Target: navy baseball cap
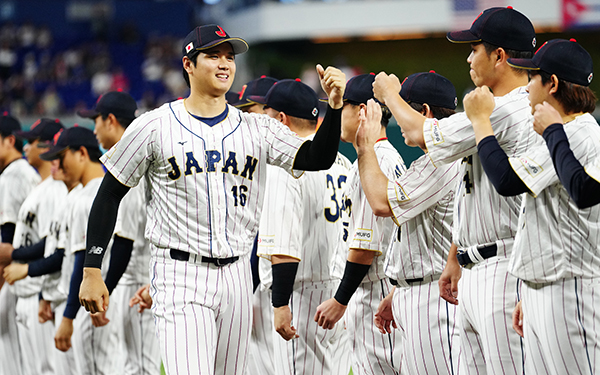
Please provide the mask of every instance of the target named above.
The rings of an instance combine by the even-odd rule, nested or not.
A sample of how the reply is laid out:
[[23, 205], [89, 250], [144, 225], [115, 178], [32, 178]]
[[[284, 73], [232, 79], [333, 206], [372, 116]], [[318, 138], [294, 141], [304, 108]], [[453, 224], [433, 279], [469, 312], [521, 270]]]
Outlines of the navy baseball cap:
[[130, 94], [120, 91], [111, 91], [99, 97], [94, 108], [92, 109], [82, 109], [77, 111], [77, 113], [80, 117], [94, 119], [100, 115], [107, 116], [112, 113], [116, 118], [133, 119], [136, 117], [137, 105], [136, 101]]
[[236, 103], [239, 99], [239, 93], [234, 91], [228, 91], [225, 95], [227, 103], [230, 104]]
[[344, 92], [343, 100], [349, 102], [353, 104], [366, 104], [369, 99], [374, 99], [373, 88], [373, 83], [375, 79], [375, 75], [373, 72], [368, 74], [364, 74], [353, 77], [347, 82], [345, 91]]
[[532, 59], [509, 58], [507, 61], [509, 65], [517, 68], [529, 70], [540, 70], [552, 75], [553, 73], [560, 79], [565, 81], [583, 86], [589, 86], [593, 77], [593, 62], [589, 53], [573, 39], [568, 40], [562, 39], [554, 39], [544, 43], [536, 52]]
[[455, 109], [457, 104], [457, 98], [454, 85], [446, 78], [432, 71], [426, 72], [416, 73], [409, 76], [403, 81], [400, 93], [401, 97], [408, 103], [414, 102], [421, 104], [427, 103], [432, 106], [440, 107], [444, 108]]
[[83, 127], [76, 126], [62, 130], [55, 134], [54, 143], [51, 147], [50, 150], [40, 155], [40, 158], [48, 161], [58, 159], [61, 153], [65, 150], [70, 148], [76, 150], [83, 146], [89, 149], [99, 149], [99, 144], [92, 130]]
[[251, 81], [244, 85], [238, 96], [238, 100], [231, 104], [238, 108], [244, 107], [250, 105], [257, 103], [257, 102], [249, 100], [249, 97], [255, 96], [265, 97], [269, 90], [278, 80], [274, 78], [262, 75], [260, 78]]
[[15, 132], [21, 130], [20, 122], [15, 118], [11, 116], [5, 111], [1, 117], [0, 115], [0, 136], [7, 137], [11, 135]]
[[249, 100], [272, 108], [278, 111], [283, 112], [290, 116], [312, 120], [318, 120], [318, 106], [319, 100], [315, 91], [307, 85], [303, 83], [298, 79], [285, 79], [279, 81], [272, 86], [265, 97], [257, 96], [250, 96]]
[[467, 43], [486, 42], [499, 47], [520, 51], [534, 51], [536, 44], [536, 37], [534, 28], [531, 22], [526, 16], [510, 7], [494, 7], [485, 10], [475, 19], [469, 30], [451, 32], [447, 33], [447, 39], [452, 42], [457, 43]]
[[248, 45], [246, 41], [240, 38], [229, 36], [222, 27], [215, 24], [211, 24], [197, 27], [193, 30], [185, 37], [182, 48], [182, 52], [183, 56], [191, 57], [199, 51], [205, 50], [226, 42], [229, 42], [232, 47], [234, 54], [240, 54], [246, 52], [248, 49]]
[[17, 138], [28, 140], [35, 140], [37, 139], [42, 142], [48, 142], [53, 140], [56, 133], [65, 128], [59, 119], [41, 118], [34, 122], [29, 131], [23, 131], [19, 130], [14, 133]]

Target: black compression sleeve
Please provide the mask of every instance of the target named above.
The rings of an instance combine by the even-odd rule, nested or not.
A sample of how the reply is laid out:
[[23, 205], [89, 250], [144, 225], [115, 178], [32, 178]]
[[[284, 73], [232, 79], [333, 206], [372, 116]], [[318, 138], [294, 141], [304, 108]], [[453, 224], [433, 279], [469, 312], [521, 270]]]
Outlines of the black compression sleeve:
[[110, 173], [106, 173], [94, 201], [90, 212], [87, 230], [86, 254], [84, 267], [101, 268], [102, 260], [109, 242], [113, 234], [120, 202], [130, 188], [122, 184], [117, 180]]
[[295, 262], [288, 263], [272, 264], [272, 275], [273, 279], [272, 284], [272, 304], [275, 308], [288, 305], [290, 297], [292, 293], [296, 275], [299, 263]]
[[105, 279], [105, 283], [110, 295], [114, 290], [127, 267], [132, 253], [134, 241], [120, 237], [115, 234], [111, 252], [110, 265]]
[[342, 109], [333, 109], [328, 105], [324, 119], [312, 141], [306, 141], [300, 148], [297, 153], [293, 168], [299, 170], [312, 171], [328, 169], [335, 162], [339, 146], [341, 131], [341, 115]]
[[29, 263], [28, 271], [28, 275], [32, 277], [36, 277], [53, 273], [58, 272], [62, 269], [61, 268], [65, 250], [63, 249], [56, 249], [54, 253], [48, 257], [36, 260]]
[[477, 146], [479, 156], [483, 167], [486, 174], [498, 193], [503, 196], [514, 196], [530, 191], [527, 187], [511, 167], [508, 157], [504, 151], [500, 146], [495, 136], [488, 136], [481, 140]]
[[65, 309], [63, 315], [63, 316], [74, 320], [80, 307], [81, 306], [78, 297], [80, 288], [83, 278], [83, 265], [85, 257], [85, 251], [77, 251], [74, 255], [75, 258], [73, 271], [71, 275], [70, 286]]
[[579, 208], [587, 208], [600, 203], [600, 183], [588, 175], [582, 165], [576, 158], [572, 151], [562, 124], [557, 123], [551, 125], [544, 130], [543, 135], [552, 158], [555, 169], [560, 180], [570, 196]]
[[0, 233], [1, 239], [3, 243], [8, 243], [12, 244], [16, 225], [14, 224], [16, 223], [5, 223], [0, 226]]
[[334, 297], [339, 303], [346, 306], [349, 302], [352, 296], [365, 277], [369, 270], [371, 265], [366, 265], [347, 261], [343, 277]]
[[27, 247], [22, 247], [15, 249], [12, 253], [12, 259], [24, 262], [27, 262], [39, 259], [44, 256], [44, 251], [46, 239], [45, 236], [42, 240], [31, 246]]

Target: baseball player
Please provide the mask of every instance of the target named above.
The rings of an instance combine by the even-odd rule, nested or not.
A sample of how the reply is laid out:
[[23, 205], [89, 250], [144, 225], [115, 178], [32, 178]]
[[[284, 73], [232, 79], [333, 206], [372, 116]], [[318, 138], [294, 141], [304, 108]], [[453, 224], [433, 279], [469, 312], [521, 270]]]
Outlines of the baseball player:
[[257, 96], [264, 97], [272, 86], [278, 81], [275, 79], [264, 75], [245, 84], [239, 94], [238, 100], [230, 104], [241, 110], [243, 112], [264, 114], [265, 113], [263, 104], [257, 103], [249, 100], [249, 96]]
[[29, 278], [19, 281], [14, 280], [26, 276], [28, 268], [27, 262], [43, 257], [46, 238], [49, 234], [51, 220], [57, 207], [68, 191], [63, 182], [54, 180], [51, 176], [51, 162], [41, 160], [39, 155], [46, 150], [57, 132], [64, 128], [58, 120], [42, 118], [33, 124], [29, 132], [15, 131], [15, 136], [28, 142], [24, 148], [28, 163], [37, 170], [42, 180], [30, 193], [21, 205], [18, 215], [13, 242], [13, 251], [11, 255], [13, 262], [4, 269], [4, 278], [12, 285], [11, 289], [18, 298], [16, 306], [16, 314], [19, 343], [22, 352], [37, 360], [23, 360], [23, 374], [46, 374], [53, 373], [53, 355], [54, 351], [53, 338], [54, 328], [50, 325], [41, 325], [38, 321], [38, 295], [41, 291], [41, 278]]
[[[124, 197], [120, 208], [114, 233], [111, 263], [105, 281], [110, 293], [114, 288], [116, 293], [112, 294], [115, 308], [113, 323], [118, 325], [118, 331], [123, 333], [119, 340], [124, 341], [126, 354], [124, 374], [157, 374], [160, 370], [160, 352], [154, 329], [153, 318], [149, 310], [140, 314], [128, 307], [130, 299], [140, 287], [149, 283], [149, 279], [147, 266], [150, 260], [150, 248], [144, 237], [146, 219], [146, 195], [145, 184], [141, 183]], [[99, 143], [105, 149], [109, 149], [120, 140], [125, 130], [136, 117], [137, 104], [132, 96], [124, 92], [114, 91], [102, 95], [97, 102], [94, 109], [77, 111], [79, 116], [95, 120], [94, 132]]]
[[278, 122], [263, 115], [246, 114], [225, 103], [225, 94], [231, 86], [235, 73], [235, 55], [247, 51], [245, 40], [229, 36], [219, 25], [206, 25], [195, 28], [184, 40], [182, 61], [186, 79], [191, 88], [189, 97], [166, 104], [137, 118], [127, 129], [121, 139], [102, 159], [108, 171], [90, 214], [85, 275], [80, 294], [80, 301], [91, 312], [104, 311], [108, 305], [108, 294], [100, 273], [101, 261], [112, 233], [120, 199], [143, 178], [147, 180], [150, 193], [146, 234], [152, 249], [151, 272], [152, 307], [166, 373], [238, 374], [244, 372], [251, 324], [251, 286], [249, 252], [255, 237], [262, 206], [267, 163], [280, 166], [289, 171], [326, 169], [335, 161], [339, 139], [340, 112], [345, 81], [338, 69], [317, 67], [324, 90], [329, 95], [330, 105], [324, 120], [312, 142], [300, 138]]
[[[402, 373], [412, 374], [425, 373], [458, 373], [459, 346], [459, 332], [455, 306], [441, 299], [437, 282], [447, 261], [451, 242], [454, 196], [459, 180], [459, 161], [435, 166], [426, 154], [413, 162], [407, 172], [391, 180], [378, 168], [373, 146], [379, 134], [376, 117], [370, 107], [377, 107], [376, 103], [369, 103], [357, 136], [360, 176], [367, 199], [376, 215], [391, 216], [398, 226], [398, 231], [387, 255], [385, 271], [396, 287], [380, 304], [375, 315], [375, 322], [382, 332], [394, 332], [389, 328], [392, 323], [399, 328], [403, 337], [402, 344], [398, 349], [402, 352]], [[411, 75], [404, 80], [400, 95], [413, 109], [429, 118], [443, 119], [455, 113], [456, 97], [454, 86], [444, 77], [434, 72], [424, 72]], [[409, 138], [404, 140], [408, 146], [415, 146]], [[372, 124], [365, 120], [374, 117]], [[425, 326], [421, 322], [429, 322]]]
[[[0, 235], [1, 239], [0, 250], [0, 263], [3, 268], [10, 263], [12, 256], [14, 234], [20, 208], [25, 199], [41, 179], [39, 175], [35, 170], [26, 160], [22, 158], [23, 144], [13, 133], [21, 129], [20, 124], [17, 119], [5, 113], [0, 117], [0, 167], [3, 171], [0, 175]], [[0, 352], [5, 360], [0, 361], [0, 372], [8, 374], [22, 374], [21, 364], [22, 360], [18, 336], [16, 318], [16, 309], [17, 297], [11, 289], [5, 286], [0, 288]]]
[[[320, 330], [313, 319], [317, 305], [331, 297], [338, 283], [331, 273], [331, 264], [342, 231], [341, 210], [341, 190], [347, 179], [349, 161], [339, 154], [336, 163], [326, 171], [308, 172], [296, 179], [279, 168], [271, 167], [267, 169], [267, 184], [263, 215], [260, 221], [258, 255], [270, 259], [272, 263], [272, 295], [274, 334], [275, 374], [347, 374], [350, 366], [347, 360], [339, 361], [340, 354], [347, 353], [347, 338], [343, 329], [339, 324], [334, 331]], [[267, 114], [284, 123], [291, 131], [308, 140], [314, 135], [318, 118], [318, 96], [310, 87], [298, 80], [280, 80], [271, 88], [264, 99]], [[258, 101], [253, 95], [250, 99]]]
[[[393, 354], [396, 341], [395, 332], [388, 337], [378, 331], [374, 323], [374, 313], [380, 300], [390, 293], [392, 286], [385, 275], [384, 261], [388, 247], [391, 242], [395, 225], [390, 218], [375, 217], [361, 187], [357, 160], [350, 169], [342, 199], [343, 205], [350, 218], [348, 229], [348, 241], [344, 241], [347, 259], [344, 270], [339, 267], [336, 276], [342, 280], [334, 296], [317, 307], [314, 319], [322, 328], [331, 329], [342, 317], [346, 311], [346, 328], [351, 339], [352, 355], [352, 370], [354, 374], [397, 374], [400, 368], [400, 363], [394, 361]], [[356, 147], [356, 133], [359, 123], [359, 111], [365, 108], [368, 100], [373, 98], [372, 85], [375, 78], [375, 74], [364, 74], [353, 77], [347, 82], [342, 113], [342, 140], [351, 143]], [[394, 147], [387, 141], [386, 130], [391, 114], [386, 108], [378, 129], [375, 147], [378, 165], [385, 171], [387, 178], [393, 180], [405, 172], [406, 168], [403, 160]]]
[[[596, 360], [600, 354], [596, 313], [600, 307], [594, 295], [598, 292], [597, 279], [599, 275], [600, 256], [598, 240], [600, 219], [600, 205], [580, 210], [567, 193], [552, 166], [552, 159], [546, 145], [542, 144], [514, 157], [508, 157], [499, 145], [489, 121], [489, 115], [494, 107], [493, 96], [485, 86], [465, 96], [464, 104], [466, 112], [474, 127], [478, 150], [484, 170], [500, 194], [508, 196], [525, 193], [515, 242], [509, 265], [509, 272], [522, 280], [522, 298], [515, 314], [514, 327], [524, 338], [526, 354], [526, 372], [555, 374], [594, 373], [600, 370]], [[527, 87], [535, 124], [564, 124], [564, 130], [576, 158], [586, 165], [593, 163], [600, 154], [600, 127], [591, 114], [595, 107], [596, 97], [588, 87], [592, 78], [593, 64], [590, 56], [575, 40], [554, 39], [545, 43], [531, 59], [508, 59], [511, 66], [531, 71], [531, 80]]]
[[[407, 138], [427, 151], [435, 166], [461, 160], [461, 185], [456, 192], [452, 239], [458, 248], [458, 257], [451, 248], [444, 272], [439, 278], [440, 295], [452, 303], [458, 304], [456, 280], [460, 279], [460, 310], [461, 364], [467, 373], [523, 373], [523, 357], [520, 337], [510, 329], [512, 312], [517, 301], [517, 278], [507, 273], [509, 259], [516, 233], [521, 196], [503, 197], [497, 194], [483, 170], [477, 154], [472, 126], [464, 112], [439, 120], [426, 118], [412, 109], [399, 95], [401, 85], [397, 77], [379, 73], [374, 84], [374, 95], [390, 108]], [[469, 30], [448, 33], [448, 40], [461, 43], [471, 43], [471, 52], [468, 58], [471, 77], [476, 86], [489, 85], [494, 91], [496, 106], [490, 120], [502, 147], [511, 156], [523, 151], [535, 144], [537, 135], [526, 123], [530, 115], [528, 99], [524, 88], [528, 80], [527, 73], [511, 68], [506, 62], [509, 57], [530, 57], [536, 42], [533, 25], [524, 15], [510, 8], [487, 8], [474, 22]]]

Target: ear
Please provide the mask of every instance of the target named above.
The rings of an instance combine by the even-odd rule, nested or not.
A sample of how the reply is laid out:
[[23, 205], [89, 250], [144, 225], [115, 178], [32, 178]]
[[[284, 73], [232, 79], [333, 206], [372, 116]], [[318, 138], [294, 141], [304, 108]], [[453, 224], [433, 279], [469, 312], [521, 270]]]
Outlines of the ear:
[[186, 56], [185, 55], [182, 59], [183, 67], [185, 71], [189, 74], [193, 71], [192, 70], [193, 62]]
[[81, 158], [85, 159], [89, 159], [89, 156], [87, 148], [83, 146], [79, 146], [81, 147], [76, 151], [80, 151], [81, 153]]
[[283, 112], [279, 112], [277, 116], [277, 118], [280, 122], [289, 127], [290, 121], [290, 119], [288, 115]]
[[549, 81], [550, 87], [549, 94], [552, 95], [556, 94], [558, 90], [559, 82], [559, 81], [558, 77], [554, 74], [550, 76], [550, 83]]
[[117, 126], [117, 120], [114, 114], [110, 113], [107, 118], [109, 121], [109, 125], [110, 127]]
[[496, 65], [500, 65], [505, 63], [507, 61], [508, 57], [507, 53], [506, 52], [503, 48], [497, 48], [493, 53], [495, 54], [496, 58]]
[[421, 114], [427, 118], [432, 118], [431, 110], [430, 106], [426, 103], [423, 103], [423, 108]]

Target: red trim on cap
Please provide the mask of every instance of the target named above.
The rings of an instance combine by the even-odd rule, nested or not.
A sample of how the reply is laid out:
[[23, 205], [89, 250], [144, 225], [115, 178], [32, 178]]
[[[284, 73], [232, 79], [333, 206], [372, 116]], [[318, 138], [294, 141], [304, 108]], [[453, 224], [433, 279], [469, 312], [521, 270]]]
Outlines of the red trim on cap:
[[381, 137], [383, 138], [379, 138], [376, 142], [377, 143], [381, 141], [387, 140], [389, 138], [385, 137]]
[[295, 81], [300, 82], [301, 82], [301, 79], [300, 78], [296, 78]]
[[226, 37], [227, 34], [226, 33], [221, 27], [217, 25], [217, 28], [220, 30], [215, 32], [219, 37]]
[[513, 7], [511, 6], [507, 6], [507, 9], [513, 9]]
[[373, 72], [368, 73], [371, 75], [375, 75], [375, 73]]
[[430, 70], [429, 73], [436, 73], [435, 70]]
[[79, 124], [76, 123], [72, 126], [75, 127], [79, 127]]
[[55, 122], [58, 123], [61, 121], [57, 118], [56, 120], [55, 118]]
[[577, 42], [575, 38], [570, 38], [569, 41], [573, 42]]
[[8, 111], [4, 111], [3, 114], [3, 116], [8, 116]]
[[266, 75], [261, 75], [260, 79], [261, 78], [266, 78]]

